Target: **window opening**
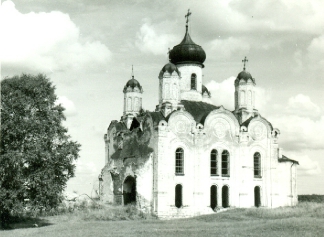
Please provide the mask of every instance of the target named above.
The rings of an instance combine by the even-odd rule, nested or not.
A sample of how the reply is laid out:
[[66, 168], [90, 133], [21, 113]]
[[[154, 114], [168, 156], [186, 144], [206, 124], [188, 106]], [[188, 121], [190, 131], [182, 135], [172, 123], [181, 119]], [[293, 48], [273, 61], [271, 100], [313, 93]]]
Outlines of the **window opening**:
[[225, 149], [222, 153], [222, 176], [230, 176], [230, 159], [229, 152], [226, 150]]
[[195, 73], [194, 73], [192, 74], [191, 75], [191, 89], [193, 90], [197, 90], [197, 77]]
[[222, 188], [222, 207], [226, 208], [229, 207], [229, 187], [225, 185]]
[[216, 185], [212, 185], [210, 188], [210, 207], [214, 210], [217, 206], [217, 187]]
[[254, 177], [257, 178], [261, 178], [261, 156], [259, 152], [256, 152], [254, 155]]
[[217, 169], [217, 150], [213, 149], [211, 152], [210, 159], [210, 172], [211, 176], [216, 176], [218, 174]]
[[183, 170], [184, 164], [184, 152], [182, 148], [178, 148], [177, 150], [176, 148], [175, 161], [175, 173], [178, 174], [183, 174], [184, 172], [184, 168]]
[[175, 205], [178, 209], [179, 208], [182, 206], [182, 186], [181, 184], [177, 184], [175, 187]]
[[255, 207], [260, 207], [261, 205], [261, 196], [260, 187], [258, 186], [257, 185], [254, 189], [254, 203]]

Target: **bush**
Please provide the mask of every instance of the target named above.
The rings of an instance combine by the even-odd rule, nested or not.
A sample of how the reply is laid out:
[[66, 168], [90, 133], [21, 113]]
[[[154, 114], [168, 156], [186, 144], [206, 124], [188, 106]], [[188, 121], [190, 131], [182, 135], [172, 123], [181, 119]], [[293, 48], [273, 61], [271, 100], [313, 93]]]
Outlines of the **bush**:
[[324, 195], [319, 195], [314, 194], [310, 195], [298, 195], [298, 201], [301, 202], [309, 202], [324, 203]]

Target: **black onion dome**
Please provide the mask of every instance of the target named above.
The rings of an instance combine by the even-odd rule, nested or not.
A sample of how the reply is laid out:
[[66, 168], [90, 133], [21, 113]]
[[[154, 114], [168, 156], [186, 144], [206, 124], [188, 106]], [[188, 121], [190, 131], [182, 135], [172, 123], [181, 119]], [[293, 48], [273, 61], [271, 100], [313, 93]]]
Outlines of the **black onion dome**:
[[134, 78], [134, 76], [131, 77], [133, 78], [129, 80], [124, 87], [123, 93], [124, 92], [129, 88], [129, 87], [133, 89], [137, 87], [140, 91], [142, 91], [142, 87], [138, 81]]
[[178, 74], [179, 78], [181, 75], [181, 74], [177, 67], [172, 63], [167, 63], [161, 70], [159, 74], [159, 78], [162, 78], [164, 73], [167, 72], [171, 75], [174, 71]]
[[181, 43], [173, 47], [173, 48], [169, 53], [169, 58], [171, 62], [175, 64], [186, 63], [194, 63], [203, 64], [206, 58], [206, 54], [202, 47], [194, 43], [191, 38], [188, 31], [188, 28], [186, 28], [186, 33]]
[[202, 85], [202, 94], [206, 93], [205, 92], [210, 96], [211, 95], [209, 91], [206, 86]]

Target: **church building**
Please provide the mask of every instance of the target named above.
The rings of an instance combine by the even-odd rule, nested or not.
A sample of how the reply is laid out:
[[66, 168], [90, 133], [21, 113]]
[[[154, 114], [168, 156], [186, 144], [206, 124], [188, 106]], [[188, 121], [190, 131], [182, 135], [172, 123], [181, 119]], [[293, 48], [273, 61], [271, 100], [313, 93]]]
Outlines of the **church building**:
[[211, 94], [203, 84], [203, 71], [206, 54], [202, 47], [193, 42], [188, 31], [188, 11], [185, 35], [182, 42], [169, 51], [169, 61], [158, 73], [159, 100], [154, 112], [142, 111], [142, 101], [143, 89], [139, 81], [133, 75], [123, 88], [124, 97], [123, 114], [120, 120], [112, 120], [104, 136], [105, 146], [105, 165], [99, 177], [100, 185], [100, 197], [104, 202], [125, 205], [133, 202], [139, 209], [154, 214], [160, 218], [180, 218], [212, 213], [222, 208], [237, 207], [242, 208], [292, 206], [297, 205], [297, 190], [296, 183], [298, 162], [283, 155], [278, 143], [280, 131], [261, 115], [255, 106], [255, 95], [256, 81], [245, 67], [245, 57], [243, 71], [239, 72], [234, 84], [235, 111], [231, 111], [221, 106], [214, 105], [211, 101]]

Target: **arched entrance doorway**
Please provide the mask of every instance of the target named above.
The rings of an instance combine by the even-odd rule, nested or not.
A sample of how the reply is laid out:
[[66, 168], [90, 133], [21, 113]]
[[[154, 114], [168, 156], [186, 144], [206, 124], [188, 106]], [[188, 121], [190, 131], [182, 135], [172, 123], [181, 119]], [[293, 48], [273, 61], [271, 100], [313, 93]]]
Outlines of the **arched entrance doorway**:
[[258, 186], [257, 185], [254, 189], [254, 203], [255, 207], [260, 207], [261, 205], [261, 198], [260, 187]]
[[136, 203], [136, 181], [134, 177], [130, 176], [128, 176], [125, 180], [123, 184], [123, 195], [124, 205], [126, 205], [130, 203]]
[[229, 207], [229, 187], [225, 185], [222, 188], [222, 207], [226, 208]]
[[210, 188], [210, 207], [214, 210], [217, 206], [217, 187], [216, 185], [212, 185]]

